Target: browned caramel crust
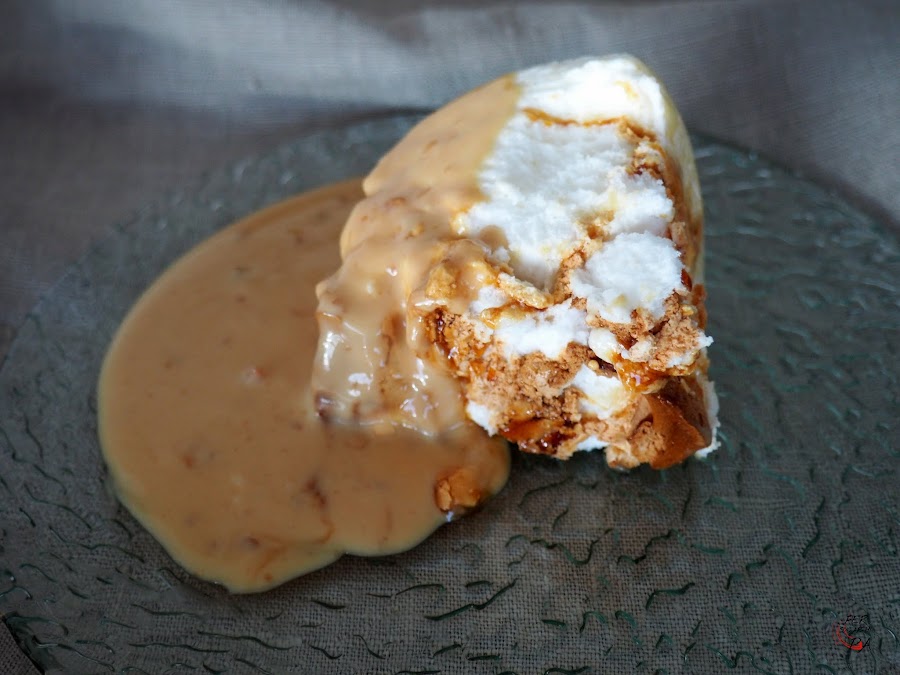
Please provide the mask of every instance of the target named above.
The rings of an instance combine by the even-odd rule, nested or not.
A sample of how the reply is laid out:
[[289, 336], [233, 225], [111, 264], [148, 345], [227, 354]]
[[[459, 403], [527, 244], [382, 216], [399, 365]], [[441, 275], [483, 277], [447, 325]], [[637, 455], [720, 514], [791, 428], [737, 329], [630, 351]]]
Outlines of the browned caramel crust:
[[703, 393], [695, 378], [674, 378], [669, 380], [661, 392], [646, 396], [646, 401], [650, 409], [650, 428], [642, 427], [645, 433], [657, 437], [645, 439], [635, 445], [654, 448], [655, 452], [647, 460], [653, 468], [661, 469], [679, 463], [700, 449], [709, 445], [711, 441], [711, 431], [706, 410], [700, 404], [703, 400]]

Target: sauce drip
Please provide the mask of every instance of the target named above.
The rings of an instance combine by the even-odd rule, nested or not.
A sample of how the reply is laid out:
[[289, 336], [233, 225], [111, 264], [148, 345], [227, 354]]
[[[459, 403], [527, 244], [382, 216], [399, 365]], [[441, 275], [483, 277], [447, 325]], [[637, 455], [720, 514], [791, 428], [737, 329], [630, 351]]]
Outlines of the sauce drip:
[[[416, 545], [453, 514], [473, 506], [503, 487], [510, 467], [507, 447], [461, 417], [458, 385], [421, 358], [401, 354], [399, 358], [425, 374], [411, 390], [401, 377], [396, 390], [389, 386], [381, 411], [408, 400], [399, 424], [341, 425], [320, 414], [310, 382], [318, 344], [315, 284], [339, 267], [338, 236], [354, 204], [363, 196], [357, 180], [311, 192], [259, 212], [211, 237], [171, 267], [141, 298], [122, 325], [104, 362], [99, 388], [101, 446], [120, 499], [180, 564], [198, 576], [222, 583], [234, 592], [260, 591], [331, 562], [344, 553], [375, 555], [399, 552]], [[348, 386], [364, 386], [366, 371], [338, 357], [331, 381], [336, 396], [349, 400]], [[387, 325], [380, 319], [373, 335], [396, 330], [402, 347], [403, 320]], [[370, 254], [368, 264], [376, 267], [386, 261]], [[389, 312], [387, 299], [374, 312]]]
[[463, 236], [455, 222], [483, 196], [478, 186], [478, 172], [503, 127], [514, 113], [520, 92], [513, 76], [506, 76], [473, 90], [427, 117], [386, 154], [363, 182], [366, 197], [353, 210], [342, 233], [340, 244], [341, 268], [317, 287], [321, 340], [311, 380], [316, 409], [325, 417], [379, 428], [400, 425], [432, 434], [466, 422], [462, 389], [447, 367], [446, 357], [431, 340], [422, 317], [431, 311], [435, 295], [459, 314], [477, 296], [491, 267], [485, 262], [491, 251], [484, 241]]

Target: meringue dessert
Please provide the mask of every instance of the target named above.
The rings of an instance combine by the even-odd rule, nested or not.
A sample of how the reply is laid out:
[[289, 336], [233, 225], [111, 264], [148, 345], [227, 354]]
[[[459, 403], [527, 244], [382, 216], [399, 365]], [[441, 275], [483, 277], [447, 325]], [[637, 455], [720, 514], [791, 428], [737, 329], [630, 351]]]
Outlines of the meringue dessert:
[[250, 215], [197, 246], [162, 275], [134, 306], [117, 333], [104, 362], [98, 390], [100, 441], [118, 498], [186, 570], [239, 592], [263, 591], [349, 554], [384, 555], [411, 549], [446, 521], [477, 508], [504, 487], [510, 467], [508, 439], [526, 451], [566, 459], [579, 450], [605, 449], [608, 464], [625, 469], [645, 463], [660, 469], [715, 448], [716, 398], [709, 379], [702, 270], [702, 209], [691, 149], [683, 124], [661, 85], [641, 63], [626, 55], [545, 65], [511, 74], [470, 92], [424, 119], [381, 160], [367, 178], [315, 190]]
[[524, 451], [568, 458], [576, 451], [605, 448], [608, 464], [627, 469], [644, 462], [660, 469], [715, 448], [717, 401], [707, 370], [702, 251], [702, 203], [689, 137], [678, 113], [661, 84], [641, 62], [627, 55], [548, 64], [509, 75], [464, 95], [421, 122], [383, 158], [362, 184], [366, 195], [350, 216], [341, 238], [342, 269], [319, 286], [320, 345], [311, 383], [319, 414], [348, 423], [440, 429], [453, 405], [434, 406], [434, 382], [445, 392], [454, 378], [467, 416], [492, 435], [501, 435]]

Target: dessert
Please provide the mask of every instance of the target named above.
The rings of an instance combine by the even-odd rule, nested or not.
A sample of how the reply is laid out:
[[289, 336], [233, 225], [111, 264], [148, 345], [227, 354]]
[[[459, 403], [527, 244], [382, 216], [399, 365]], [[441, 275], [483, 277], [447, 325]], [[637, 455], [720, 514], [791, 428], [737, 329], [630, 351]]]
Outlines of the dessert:
[[409, 549], [454, 515], [470, 511], [504, 486], [510, 465], [505, 437], [524, 450], [566, 459], [576, 451], [605, 448], [608, 463], [625, 469], [645, 462], [659, 469], [715, 447], [716, 399], [707, 371], [702, 259], [702, 209], [690, 146], [683, 124], [661, 86], [643, 65], [629, 56], [550, 64], [503, 77], [463, 96], [422, 121], [383, 158], [365, 180], [320, 189], [259, 212], [215, 235], [177, 262], [144, 295], [121, 326], [104, 362], [98, 394], [100, 439], [119, 498], [186, 569], [240, 592], [263, 590], [351, 553], [374, 556]]
[[702, 206], [690, 143], [682, 121], [661, 84], [639, 61], [625, 55], [548, 64], [510, 75], [467, 94], [423, 121], [383, 158], [364, 183], [366, 198], [354, 209], [341, 237], [342, 268], [319, 286], [320, 349], [312, 383], [318, 411], [327, 417], [360, 424], [441, 427], [446, 405], [435, 406], [420, 393], [422, 382], [451, 374], [459, 384], [466, 415], [491, 434], [500, 434], [526, 451], [568, 458], [576, 451], [605, 448], [609, 464], [626, 469], [644, 462], [660, 469], [715, 448], [717, 401], [707, 370], [702, 254]]

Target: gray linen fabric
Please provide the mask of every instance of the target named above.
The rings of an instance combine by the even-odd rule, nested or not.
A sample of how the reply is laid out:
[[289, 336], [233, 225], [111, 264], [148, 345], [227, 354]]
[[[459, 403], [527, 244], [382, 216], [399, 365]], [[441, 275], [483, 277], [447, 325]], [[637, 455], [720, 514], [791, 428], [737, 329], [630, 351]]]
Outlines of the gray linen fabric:
[[0, 351], [4, 353], [18, 323], [35, 300], [113, 219], [120, 217], [163, 190], [183, 184], [202, 171], [269, 148], [308, 129], [392, 110], [433, 107], [490, 77], [534, 63], [589, 53], [633, 52], [657, 70], [667, 84], [691, 128], [761, 152], [837, 188], [891, 223], [900, 219], [900, 196], [895, 166], [900, 150], [900, 39], [900, 6], [893, 0], [744, 1], [573, 3], [525, 2], [279, 2], [275, 0], [133, 0], [125, 4], [114, 0], [26, 0], [0, 5], [0, 25], [7, 27], [0, 45]]
[[[246, 155], [261, 153], [308, 130], [404, 109], [428, 109], [491, 77], [536, 63], [591, 53], [628, 51], [645, 60], [665, 81], [691, 128], [761, 152], [836, 188], [890, 225], [900, 221], [900, 187], [896, 165], [900, 150], [900, 6], [895, 0], [847, 1], [735, 0], [577, 3], [525, 2], [386, 2], [239, 0], [24, 0], [0, 4], [0, 265], [0, 358], [27, 310], [108, 225], [161, 192], [191, 182], [202, 172]], [[0, 673], [24, 673], [27, 665], [0, 626]]]

